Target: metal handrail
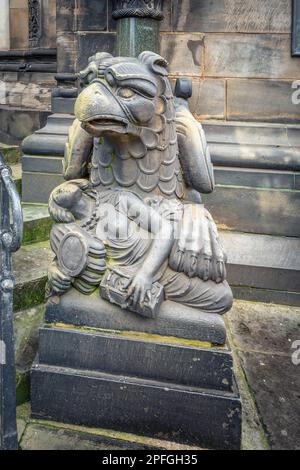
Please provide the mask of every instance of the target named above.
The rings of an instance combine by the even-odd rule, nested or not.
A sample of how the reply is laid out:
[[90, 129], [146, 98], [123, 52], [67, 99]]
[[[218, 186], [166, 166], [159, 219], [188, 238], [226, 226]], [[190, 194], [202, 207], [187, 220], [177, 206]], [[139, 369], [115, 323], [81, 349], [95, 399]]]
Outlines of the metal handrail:
[[15, 283], [12, 271], [11, 254], [19, 249], [21, 245], [23, 234], [23, 218], [20, 198], [12, 178], [12, 174], [10, 168], [5, 164], [3, 155], [0, 151], [0, 266], [1, 269], [0, 274], [0, 449], [11, 450], [18, 448], [18, 441], [16, 423], [16, 392], [15, 369], [13, 327], [13, 291]]

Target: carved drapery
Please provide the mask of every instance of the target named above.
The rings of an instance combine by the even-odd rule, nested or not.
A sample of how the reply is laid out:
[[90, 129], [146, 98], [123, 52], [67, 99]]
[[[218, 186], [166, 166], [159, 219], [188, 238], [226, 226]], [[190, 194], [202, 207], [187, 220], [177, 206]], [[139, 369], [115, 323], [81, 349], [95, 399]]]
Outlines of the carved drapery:
[[159, 20], [163, 20], [163, 11], [162, 13], [163, 5], [163, 0], [114, 0], [114, 4], [113, 17], [116, 19], [132, 17], [151, 18]]
[[41, 39], [42, 29], [41, 0], [28, 0], [29, 26], [29, 45], [31, 48], [38, 47]]

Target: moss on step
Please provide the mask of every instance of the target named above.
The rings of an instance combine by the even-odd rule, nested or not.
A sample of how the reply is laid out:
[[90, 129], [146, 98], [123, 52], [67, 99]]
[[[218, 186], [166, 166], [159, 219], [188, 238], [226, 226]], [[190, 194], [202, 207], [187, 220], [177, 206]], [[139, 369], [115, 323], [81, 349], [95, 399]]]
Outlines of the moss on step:
[[46, 205], [30, 204], [23, 204], [24, 224], [24, 228], [23, 245], [25, 245], [37, 242], [44, 241], [49, 239], [49, 235], [53, 224], [53, 221], [49, 215], [48, 211], [48, 207]]
[[17, 408], [17, 416], [18, 422], [22, 422], [23, 428], [23, 433], [19, 436], [21, 443], [21, 448], [25, 450], [78, 450], [79, 447], [82, 450], [139, 450], [166, 450], [170, 451], [203, 450], [198, 447], [193, 447], [183, 444], [122, 432], [108, 429], [92, 428], [77, 425], [65, 424], [53, 421], [34, 419], [31, 418], [30, 404], [27, 403]]
[[47, 280], [46, 273], [43, 277], [24, 283], [17, 284], [14, 291], [14, 311], [18, 311], [24, 309], [28, 309], [38, 305], [44, 302], [45, 298], [45, 288]]
[[0, 151], [3, 153], [5, 161], [7, 164], [12, 165], [20, 162], [21, 160], [21, 151], [19, 146], [8, 145], [0, 143]]
[[21, 405], [29, 401], [30, 399], [30, 375], [29, 371], [27, 372], [21, 372], [17, 371], [16, 374], [16, 400], [17, 406]]
[[18, 252], [13, 255], [13, 263], [14, 273], [16, 281], [16, 285], [14, 293], [14, 310], [17, 311], [27, 309], [43, 303], [45, 296], [45, 286], [47, 278], [47, 272], [49, 264], [53, 258], [53, 253], [50, 248], [48, 241], [44, 242], [41, 242], [30, 245], [22, 246]]
[[36, 308], [32, 308], [28, 310], [17, 312], [14, 319], [14, 329], [15, 347], [16, 369], [17, 404], [19, 405], [27, 402], [30, 398], [30, 370], [38, 350], [38, 330], [43, 322], [44, 306], [42, 305]]

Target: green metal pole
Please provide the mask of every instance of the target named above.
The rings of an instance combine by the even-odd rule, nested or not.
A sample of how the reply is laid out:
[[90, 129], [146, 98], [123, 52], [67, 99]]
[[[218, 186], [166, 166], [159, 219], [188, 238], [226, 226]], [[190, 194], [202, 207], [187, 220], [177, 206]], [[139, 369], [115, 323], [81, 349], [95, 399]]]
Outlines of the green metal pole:
[[114, 5], [113, 16], [117, 21], [117, 41], [116, 52], [118, 56], [129, 56], [136, 57], [142, 52], [147, 50], [159, 53], [160, 48], [159, 41], [159, 36], [160, 22], [163, 18], [163, 0], [115, 0]]

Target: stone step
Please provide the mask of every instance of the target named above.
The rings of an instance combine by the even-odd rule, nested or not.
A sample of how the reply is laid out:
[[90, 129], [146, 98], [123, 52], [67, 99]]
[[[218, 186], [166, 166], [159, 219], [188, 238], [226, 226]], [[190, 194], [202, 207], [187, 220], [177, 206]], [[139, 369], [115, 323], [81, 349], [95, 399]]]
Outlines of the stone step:
[[127, 433], [109, 429], [85, 427], [38, 419], [31, 418], [30, 413], [31, 412], [29, 404], [17, 407], [17, 415], [19, 435], [19, 445], [22, 450], [76, 450], [111, 451], [120, 450], [124, 451], [151, 450], [184, 451], [192, 451], [202, 450], [201, 448], [184, 445], [169, 441]]
[[298, 190], [300, 189], [300, 172], [273, 170], [259, 169], [247, 168], [229, 167], [215, 166], [214, 168], [216, 184], [223, 186], [232, 186], [256, 188], [275, 189]]
[[26, 310], [18, 311], [14, 316], [14, 342], [15, 350], [16, 372], [17, 405], [20, 405], [26, 402], [30, 399], [30, 383], [29, 379], [31, 367], [36, 355], [38, 348], [38, 330], [43, 321], [44, 309], [44, 305], [40, 305], [40, 306]]
[[237, 393], [218, 392], [164, 382], [84, 370], [76, 370], [62, 367], [34, 364], [31, 373], [31, 404], [33, 417], [95, 427], [101, 427], [175, 441], [184, 444], [216, 449], [239, 449], [241, 434], [241, 404]]
[[22, 190], [22, 165], [19, 163], [15, 163], [17, 164], [12, 164], [11, 167], [13, 179], [16, 185], [18, 192], [21, 198]]
[[23, 203], [22, 205], [24, 221], [24, 228], [23, 245], [29, 245], [27, 244], [48, 240], [50, 232], [53, 222], [48, 212], [48, 206], [45, 204], [27, 204]]
[[[190, 341], [139, 332], [138, 334], [111, 330], [105, 330], [56, 327], [53, 325], [39, 329], [39, 363], [59, 367], [67, 367], [73, 369], [87, 369], [93, 371], [99, 371], [120, 375], [124, 374], [130, 376], [162, 381], [201, 388], [233, 392], [233, 370], [232, 355], [230, 349], [226, 346], [219, 347], [195, 341]], [[159, 356], [160, 362], [156, 361]], [[144, 324], [148, 322], [144, 320]]]
[[238, 233], [222, 231], [220, 237], [228, 257], [228, 280], [233, 289], [236, 298], [247, 300], [251, 300], [300, 306], [300, 238], [279, 237], [253, 234]]
[[300, 171], [300, 125], [294, 124], [289, 125], [257, 122], [239, 122], [205, 121], [203, 125], [210, 148], [214, 165], [229, 167], [271, 169], [285, 171]]
[[[227, 185], [218, 185], [213, 193], [203, 196], [203, 201], [206, 207], [211, 213], [218, 226], [226, 230], [249, 233], [280, 236], [287, 237], [298, 237], [300, 234], [300, 190], [266, 188], [245, 186]], [[241, 179], [240, 174], [236, 178]], [[249, 174], [245, 176], [249, 178]]]
[[4, 159], [7, 164], [12, 165], [19, 163], [21, 163], [21, 150], [19, 146], [15, 145], [9, 145], [2, 143], [0, 143], [0, 152], [4, 155]]
[[48, 265], [53, 260], [53, 254], [49, 246], [49, 242], [40, 242], [30, 245], [22, 246], [20, 250], [13, 255], [13, 266], [16, 283], [14, 294], [14, 310], [18, 311], [27, 309], [43, 303], [45, 296], [45, 287], [47, 276]]

